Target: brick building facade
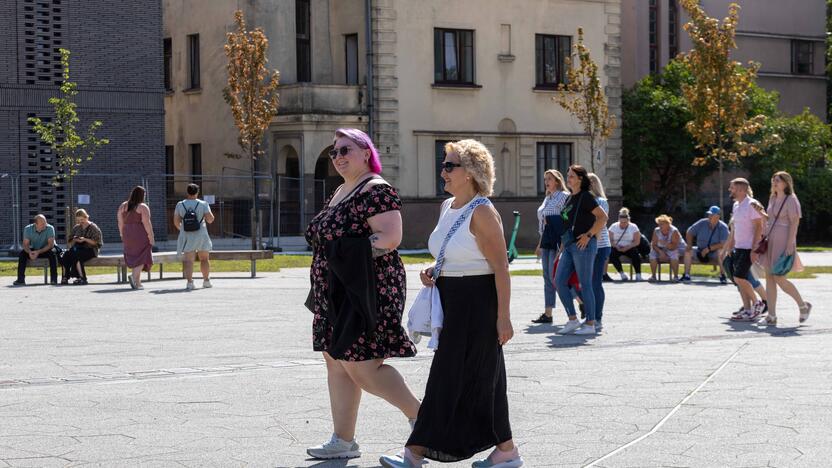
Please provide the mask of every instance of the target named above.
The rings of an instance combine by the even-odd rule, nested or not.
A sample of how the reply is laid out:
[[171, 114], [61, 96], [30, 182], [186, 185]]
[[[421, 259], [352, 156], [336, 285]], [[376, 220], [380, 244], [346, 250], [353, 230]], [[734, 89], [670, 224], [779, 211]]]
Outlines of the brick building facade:
[[[27, 122], [28, 117], [48, 118], [53, 110], [47, 99], [56, 95], [61, 81], [60, 48], [70, 49], [70, 79], [78, 84], [79, 131], [84, 131], [92, 120], [104, 121], [97, 136], [110, 139], [110, 143], [97, 153], [94, 159], [84, 164], [75, 184], [75, 193], [89, 195], [89, 205], [82, 205], [104, 232], [104, 241], [119, 242], [116, 221], [116, 208], [135, 184], [146, 184], [158, 239], [164, 239], [164, 117], [162, 71], [162, 6], [160, 0], [135, 0], [130, 2], [49, 0], [0, 0], [0, 176], [0, 206], [4, 207], [0, 231], [0, 247], [13, 244], [13, 218], [18, 215], [23, 226], [36, 214], [43, 212], [62, 238], [65, 227], [63, 212], [68, 200], [68, 189], [51, 184], [57, 168], [55, 160]], [[12, 206], [15, 199], [20, 199], [19, 207]]]

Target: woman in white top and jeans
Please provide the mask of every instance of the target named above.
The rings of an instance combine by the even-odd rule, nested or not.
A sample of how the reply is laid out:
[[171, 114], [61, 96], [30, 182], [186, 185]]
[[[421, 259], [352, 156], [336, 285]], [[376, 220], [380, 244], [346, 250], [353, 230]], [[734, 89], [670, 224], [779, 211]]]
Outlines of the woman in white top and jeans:
[[[429, 239], [430, 252], [437, 257], [437, 264], [421, 272], [420, 277], [425, 287], [438, 287], [444, 315], [439, 347], [434, 355], [424, 397], [411, 435], [402, 454], [380, 458], [383, 467], [413, 468], [423, 465], [424, 458], [445, 462], [463, 461], [486, 449], [496, 447], [486, 460], [475, 462], [474, 467], [515, 468], [524, 464], [513, 441], [509, 420], [505, 367], [502, 348], [513, 336], [510, 314], [510, 279], [501, 217], [486, 197], [491, 195], [494, 181], [493, 158], [484, 145], [474, 139], [447, 143], [441, 175], [452, 198], [443, 203], [439, 222]], [[444, 240], [455, 226], [456, 231], [443, 249]], [[441, 272], [434, 282], [436, 268]]]
[[556, 230], [555, 225], [547, 226], [547, 219], [553, 220], [552, 216], [556, 217], [557, 225], [562, 227], [562, 222], [559, 218], [562, 209], [569, 196], [569, 192], [565, 190], [566, 186], [562, 175], [559, 171], [550, 169], [544, 172], [544, 183], [546, 195], [537, 212], [540, 239], [535, 252], [537, 257], [541, 259], [543, 272], [545, 308], [540, 317], [531, 322], [536, 323], [553, 323], [552, 312], [555, 306], [557, 294], [553, 276], [553, 270], [560, 242], [560, 232], [554, 232], [554, 235], [544, 236], [545, 229], [552, 231]]
[[622, 281], [628, 281], [629, 277], [623, 272], [623, 267], [620, 258], [624, 256], [629, 258], [636, 273], [636, 281], [641, 281], [641, 256], [638, 249], [641, 239], [641, 234], [638, 226], [630, 221], [630, 212], [628, 208], [624, 207], [619, 210], [618, 222], [611, 225], [608, 229], [611, 241], [611, 249], [610, 261], [618, 272]]

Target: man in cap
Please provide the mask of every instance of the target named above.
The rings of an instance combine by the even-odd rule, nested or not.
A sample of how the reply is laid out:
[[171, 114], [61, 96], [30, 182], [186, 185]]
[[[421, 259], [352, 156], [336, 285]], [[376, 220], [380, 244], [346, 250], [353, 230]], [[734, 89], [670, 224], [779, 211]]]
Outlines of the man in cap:
[[721, 209], [717, 206], [711, 206], [706, 212], [704, 217], [689, 227], [686, 233], [687, 245], [684, 257], [684, 274], [680, 280], [688, 283], [691, 279], [690, 274], [693, 256], [695, 255], [702, 264], [709, 264], [718, 265], [720, 269], [720, 282], [726, 285], [727, 279], [719, 258], [719, 252], [729, 235], [729, 228], [721, 219]]

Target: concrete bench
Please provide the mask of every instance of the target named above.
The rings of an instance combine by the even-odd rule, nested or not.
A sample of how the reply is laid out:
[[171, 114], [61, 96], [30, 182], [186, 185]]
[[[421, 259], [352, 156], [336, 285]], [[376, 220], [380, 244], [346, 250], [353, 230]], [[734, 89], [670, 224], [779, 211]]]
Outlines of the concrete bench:
[[[274, 253], [270, 250], [238, 250], [234, 251], [212, 251], [210, 255], [212, 260], [249, 260], [251, 264], [250, 269], [252, 278], [256, 277], [256, 260], [262, 260], [273, 259]], [[128, 268], [122, 255], [101, 255], [86, 262], [85, 266], [115, 267], [117, 274], [117, 283], [127, 283]], [[182, 257], [175, 252], [156, 252], [152, 254], [154, 265], [159, 264], [159, 278], [163, 280], [164, 264], [175, 263], [182, 263]], [[49, 279], [48, 273], [49, 263], [47, 259], [40, 258], [28, 261], [27, 267], [43, 268], [44, 283], [48, 283]], [[147, 272], [148, 281], [151, 279], [151, 272]]]

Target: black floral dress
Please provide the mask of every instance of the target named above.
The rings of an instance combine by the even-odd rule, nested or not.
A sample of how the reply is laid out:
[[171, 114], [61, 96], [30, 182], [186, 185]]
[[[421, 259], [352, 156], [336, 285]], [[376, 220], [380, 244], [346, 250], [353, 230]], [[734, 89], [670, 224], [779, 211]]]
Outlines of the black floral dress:
[[[325, 351], [329, 348], [333, 330], [323, 310], [327, 301], [326, 297], [328, 285], [326, 280], [328, 267], [325, 252], [326, 243], [342, 236], [357, 237], [369, 237], [373, 233], [366, 219], [388, 211], [400, 210], [401, 202], [394, 188], [386, 184], [377, 184], [362, 193], [358, 193], [336, 206], [330, 208], [328, 199], [323, 208], [311, 221], [305, 233], [306, 240], [313, 248], [313, 261], [310, 271], [313, 299], [313, 347], [315, 351]], [[397, 357], [413, 357], [417, 350], [402, 327], [402, 315], [405, 303], [406, 281], [404, 266], [398, 252], [394, 251], [374, 259], [377, 293], [377, 331], [371, 339], [364, 332], [344, 354], [344, 361], [359, 361]]]

